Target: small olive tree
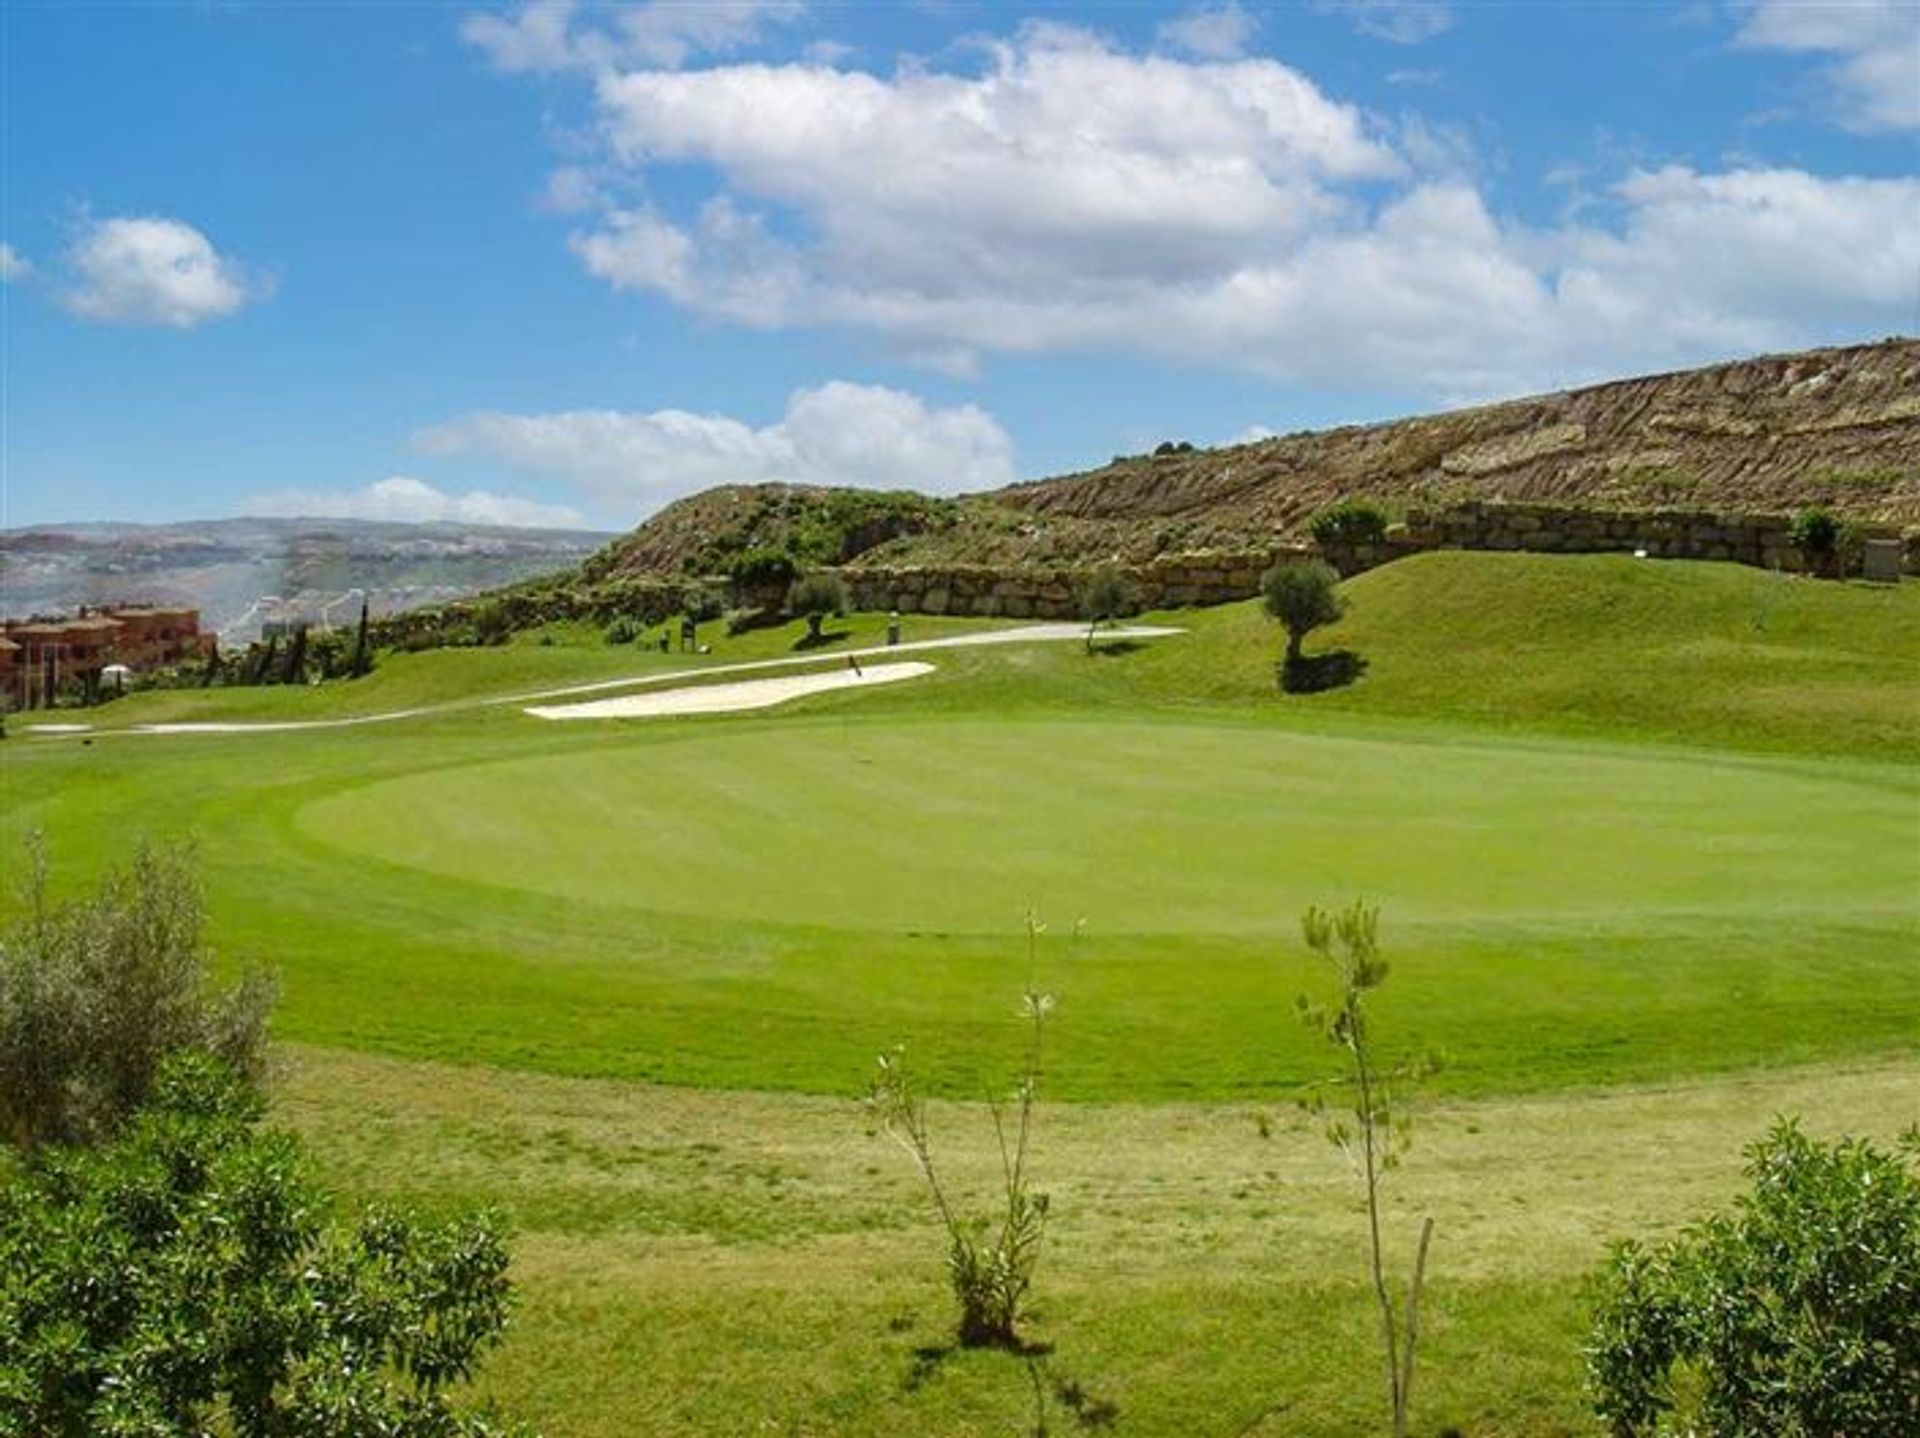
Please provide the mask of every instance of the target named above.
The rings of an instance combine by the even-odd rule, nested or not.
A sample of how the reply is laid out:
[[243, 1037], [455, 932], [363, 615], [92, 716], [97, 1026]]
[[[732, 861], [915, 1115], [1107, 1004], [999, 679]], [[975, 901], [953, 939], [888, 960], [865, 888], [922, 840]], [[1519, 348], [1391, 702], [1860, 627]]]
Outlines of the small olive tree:
[[1337, 621], [1345, 612], [1346, 604], [1338, 589], [1339, 575], [1321, 560], [1297, 562], [1284, 561], [1270, 568], [1262, 578], [1263, 603], [1267, 613], [1282, 624], [1288, 636], [1284, 662], [1290, 667], [1300, 664], [1302, 643], [1309, 632]]
[[1076, 596], [1080, 615], [1088, 624], [1086, 647], [1091, 654], [1095, 635], [1099, 626], [1134, 614], [1138, 608], [1138, 596], [1127, 575], [1116, 566], [1104, 565], [1092, 571], [1081, 583]]
[[824, 571], [817, 571], [797, 579], [788, 591], [786, 604], [789, 613], [806, 618], [808, 626], [808, 640], [817, 642], [820, 638], [825, 617], [843, 615], [848, 607], [848, 595], [843, 582], [838, 575]]
[[19, 918], [0, 934], [0, 1139], [28, 1153], [47, 1143], [88, 1141], [108, 1133], [149, 1098], [162, 1063], [177, 1050], [196, 1049], [213, 1055], [243, 1077], [257, 1081], [265, 1070], [267, 1022], [275, 986], [265, 971], [249, 971], [224, 991], [212, 984], [203, 936], [204, 911], [191, 849], [142, 843], [127, 866], [107, 873], [94, 895], [58, 904], [49, 897], [46, 860], [37, 839], [28, 840]]
[[1405, 1438], [1410, 1418], [1421, 1300], [1434, 1220], [1423, 1219], [1404, 1306], [1397, 1304], [1387, 1281], [1381, 1224], [1381, 1193], [1386, 1173], [1397, 1166], [1410, 1138], [1408, 1114], [1393, 1094], [1396, 1085], [1431, 1072], [1431, 1059], [1388, 1066], [1375, 1048], [1368, 1005], [1370, 995], [1384, 983], [1390, 967], [1378, 952], [1378, 909], [1357, 903], [1334, 914], [1310, 907], [1301, 920], [1307, 946], [1332, 967], [1339, 989], [1332, 1006], [1299, 997], [1296, 1005], [1303, 1022], [1344, 1055], [1348, 1071], [1331, 1089], [1317, 1090], [1308, 1106], [1327, 1119], [1327, 1137], [1352, 1160], [1363, 1186], [1368, 1224], [1369, 1277], [1381, 1324], [1394, 1438]]

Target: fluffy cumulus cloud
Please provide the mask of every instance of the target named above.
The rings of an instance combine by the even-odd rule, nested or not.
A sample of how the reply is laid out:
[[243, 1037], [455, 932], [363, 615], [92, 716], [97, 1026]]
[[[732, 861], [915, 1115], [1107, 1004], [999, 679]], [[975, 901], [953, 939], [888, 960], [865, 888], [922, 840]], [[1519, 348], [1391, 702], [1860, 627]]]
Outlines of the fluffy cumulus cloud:
[[[1920, 318], [1920, 180], [1831, 178], [1793, 169], [1653, 170], [1626, 174], [1575, 222], [1536, 227], [1494, 209], [1479, 169], [1439, 130], [1413, 119], [1384, 125], [1279, 61], [1230, 54], [1245, 40], [1232, 26], [1188, 31], [1175, 52], [1132, 53], [1093, 33], [1044, 22], [983, 46], [956, 69], [909, 64], [889, 76], [804, 62], [672, 68], [607, 64], [592, 72], [601, 174], [611, 177], [569, 237], [581, 264], [617, 289], [654, 293], [702, 316], [757, 328], [840, 327], [879, 333], [901, 353], [958, 373], [993, 352], [1119, 351], [1248, 370], [1294, 381], [1472, 398], [1741, 352], [1911, 328]], [[1357, 20], [1419, 39], [1449, 16], [1438, 6], [1346, 4]], [[635, 200], [657, 166], [710, 179], [687, 201]], [[1188, 12], [1196, 24], [1231, 7]]]
[[1920, 7], [1911, 0], [1851, 0], [1847, 3], [1811, 4], [1803, 0], [1760, 0], [1748, 8], [1738, 39], [1743, 46], [1830, 57], [1825, 75], [1835, 98], [1840, 120], [1864, 132], [1920, 129]]
[[30, 262], [9, 244], [0, 243], [0, 283], [23, 279], [32, 273], [33, 268]]
[[582, 522], [578, 510], [562, 505], [543, 504], [513, 496], [474, 490], [459, 494], [447, 493], [415, 477], [392, 476], [358, 489], [338, 491], [280, 491], [255, 497], [246, 504], [247, 511], [255, 515], [336, 518], [394, 522], [455, 522], [520, 527], [576, 527]]
[[188, 328], [234, 313], [265, 290], [234, 261], [219, 254], [205, 234], [180, 220], [157, 217], [118, 217], [89, 222], [77, 236], [67, 256], [74, 280], [62, 298], [70, 311], [99, 322]]
[[542, 479], [578, 484], [624, 514], [641, 514], [670, 499], [717, 485], [774, 481], [954, 492], [997, 487], [1015, 478], [1013, 442], [992, 417], [972, 404], [938, 409], [901, 390], [836, 382], [793, 394], [780, 421], [757, 427], [730, 417], [671, 410], [649, 412], [577, 411], [530, 415], [475, 412], [417, 434], [417, 447], [435, 455], [479, 455]]
[[510, 72], [549, 72], [630, 64], [677, 67], [700, 53], [728, 53], [758, 44], [768, 27], [800, 18], [806, 7], [798, 0], [659, 0], [625, 6], [596, 17], [582, 14], [576, 0], [535, 0], [515, 14], [475, 14], [461, 24], [462, 37], [485, 52], [497, 68]]

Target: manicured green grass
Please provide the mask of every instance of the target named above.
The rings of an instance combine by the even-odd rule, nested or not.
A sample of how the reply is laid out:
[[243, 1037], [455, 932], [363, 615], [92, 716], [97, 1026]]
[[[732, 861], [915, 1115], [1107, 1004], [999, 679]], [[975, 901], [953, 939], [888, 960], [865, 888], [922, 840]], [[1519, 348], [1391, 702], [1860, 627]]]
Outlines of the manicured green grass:
[[[1445, 1052], [1444, 1084], [1463, 1094], [1604, 1083], [1898, 1048], [1920, 1027], [1920, 986], [1914, 985], [1920, 772], [1902, 763], [1756, 755], [1479, 732], [1394, 715], [1396, 674], [1426, 636], [1455, 632], [1425, 618], [1466, 584], [1513, 585], [1556, 563], [1581, 580], [1583, 599], [1539, 620], [1548, 635], [1626, 603], [1645, 582], [1699, 581], [1702, 631], [1724, 619], [1725, 567], [1442, 555], [1421, 623], [1377, 631], [1374, 671], [1352, 690], [1300, 699], [1271, 688], [1272, 631], [1250, 606], [1178, 615], [1192, 632], [1125, 653], [1089, 656], [1076, 644], [942, 652], [935, 677], [752, 718], [549, 726], [500, 705], [326, 734], [130, 736], [7, 746], [7, 831], [42, 825], [68, 867], [94, 867], [139, 829], [200, 836], [223, 950], [280, 966], [290, 1036], [404, 1054], [726, 1087], [844, 1092], [878, 1046], [911, 1036], [940, 1086], [969, 1092], [995, 1070], [997, 1020], [1022, 979], [1022, 919], [1030, 905], [1054, 926], [1044, 961], [1063, 1002], [1056, 1092], [1079, 1099], [1270, 1094], [1301, 1076], [1311, 1057], [1304, 1038], [1271, 1017], [1317, 979], [1293, 932], [1301, 908], [1361, 896], [1382, 904], [1398, 978], [1386, 1003], [1407, 1039]], [[1901, 693], [1907, 613], [1880, 591], [1795, 584], [1779, 599], [1819, 610], [1796, 621], [1816, 652], [1847, 616], [1881, 692]], [[1578, 655], [1521, 647], [1481, 687], [1550, 695], [1579, 678]], [[1387, 611], [1386, 570], [1355, 584], [1356, 616]], [[1665, 593], [1648, 648], [1670, 653], [1681, 600]], [[1681, 705], [1648, 698], [1629, 717], [1654, 733]], [[1738, 700], [1772, 673], [1759, 659], [1719, 691]], [[790, 652], [794, 634], [761, 633], [759, 653]]]

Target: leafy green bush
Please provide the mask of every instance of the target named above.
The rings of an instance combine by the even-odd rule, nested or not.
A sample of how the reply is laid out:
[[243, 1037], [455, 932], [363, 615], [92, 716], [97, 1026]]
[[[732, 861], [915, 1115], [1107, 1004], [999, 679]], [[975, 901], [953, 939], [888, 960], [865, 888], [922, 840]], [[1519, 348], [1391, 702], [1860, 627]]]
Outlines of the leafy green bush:
[[486, 1217], [426, 1222], [375, 1209], [341, 1221], [308, 1176], [293, 1138], [260, 1128], [261, 1100], [245, 1083], [204, 1055], [179, 1055], [160, 1070], [148, 1105], [104, 1148], [52, 1150], [0, 1181], [0, 1432], [48, 1438], [229, 1433], [239, 1438], [330, 1438], [350, 1434], [421, 1438], [485, 1438], [508, 1431], [489, 1417], [456, 1409], [445, 1390], [471, 1376], [478, 1354], [498, 1341], [511, 1302], [507, 1256], [496, 1224]]
[[1897, 1152], [1886, 1152], [1855, 1138], [1822, 1145], [1785, 1119], [1747, 1153], [1751, 1187], [1730, 1215], [1715, 1216], [1650, 1249], [1629, 1241], [1616, 1247], [1602, 1275], [1586, 1358], [1597, 1410], [1618, 1438], [1697, 1433], [1702, 1438], [1791, 1438], [1920, 1433], [1920, 1133], [1910, 1133]]
[[1810, 506], [1794, 514], [1789, 530], [1790, 541], [1800, 552], [1809, 569], [1817, 573], [1828, 574], [1835, 572], [1843, 533], [1843, 521], [1822, 506]]
[[472, 630], [475, 643], [482, 646], [497, 646], [505, 644], [511, 637], [514, 629], [513, 618], [505, 603], [498, 599], [483, 599], [473, 605], [471, 613]]
[[1315, 540], [1323, 545], [1334, 544], [1373, 544], [1384, 540], [1389, 523], [1389, 515], [1377, 505], [1365, 500], [1348, 500], [1322, 510], [1310, 520], [1309, 530]]
[[844, 584], [838, 575], [822, 571], [806, 575], [794, 582], [787, 594], [786, 607], [789, 613], [806, 618], [808, 626], [808, 639], [818, 641], [821, 637], [822, 624], [827, 616], [844, 614], [848, 607], [848, 596]]
[[243, 1076], [256, 1079], [264, 1072], [266, 1031], [275, 986], [265, 972], [250, 972], [224, 992], [212, 988], [203, 938], [204, 912], [190, 850], [141, 844], [128, 867], [108, 873], [94, 896], [56, 905], [48, 896], [46, 866], [37, 844], [30, 842], [20, 917], [0, 935], [0, 1138], [19, 1149], [100, 1138], [148, 1100], [164, 1060], [177, 1051], [194, 1048], [216, 1055]]
[[1267, 613], [1281, 623], [1287, 632], [1286, 665], [1297, 665], [1301, 659], [1301, 646], [1308, 632], [1337, 621], [1345, 611], [1345, 602], [1338, 589], [1339, 575], [1327, 564], [1316, 560], [1300, 562], [1283, 561], [1270, 568], [1262, 578], [1263, 603]]
[[625, 645], [633, 643], [642, 633], [642, 625], [630, 616], [623, 615], [613, 620], [603, 631], [604, 641], [610, 645]]
[[769, 549], [757, 549], [746, 553], [736, 560], [730, 572], [730, 577], [735, 585], [744, 590], [783, 588], [791, 584], [798, 575], [798, 567], [792, 555], [783, 550]]

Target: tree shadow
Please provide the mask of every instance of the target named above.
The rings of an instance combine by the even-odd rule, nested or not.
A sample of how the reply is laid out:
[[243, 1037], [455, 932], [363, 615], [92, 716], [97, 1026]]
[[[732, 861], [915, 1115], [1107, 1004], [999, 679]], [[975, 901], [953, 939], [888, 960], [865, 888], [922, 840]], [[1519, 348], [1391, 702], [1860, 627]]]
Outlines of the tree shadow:
[[824, 647], [851, 637], [852, 630], [847, 629], [824, 630], [819, 634], [806, 633], [797, 638], [791, 647], [796, 651], [808, 651]]
[[1119, 657], [1131, 654], [1145, 648], [1144, 642], [1138, 640], [1125, 638], [1103, 642], [1097, 636], [1089, 651], [1095, 657]]
[[1305, 656], [1293, 661], [1283, 660], [1278, 667], [1278, 677], [1281, 690], [1291, 694], [1312, 694], [1348, 686], [1364, 675], [1368, 668], [1368, 661], [1353, 651], [1342, 649], [1319, 655]]

